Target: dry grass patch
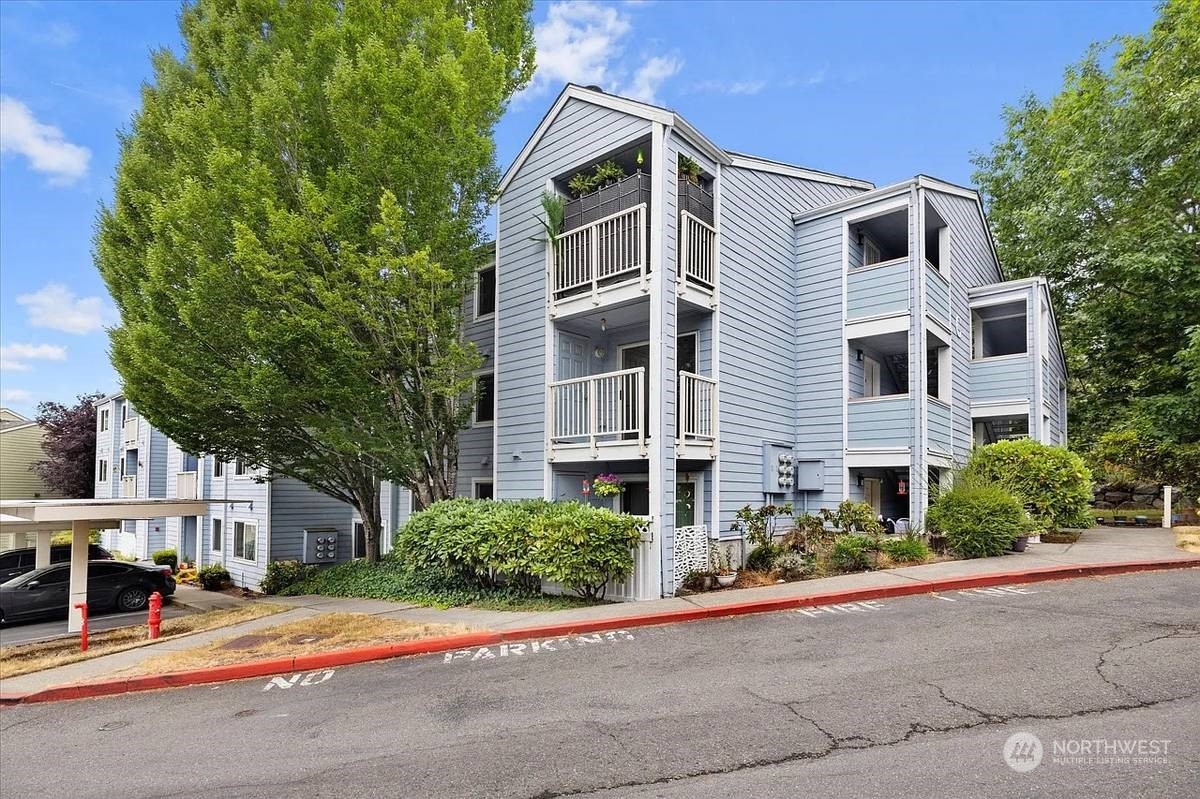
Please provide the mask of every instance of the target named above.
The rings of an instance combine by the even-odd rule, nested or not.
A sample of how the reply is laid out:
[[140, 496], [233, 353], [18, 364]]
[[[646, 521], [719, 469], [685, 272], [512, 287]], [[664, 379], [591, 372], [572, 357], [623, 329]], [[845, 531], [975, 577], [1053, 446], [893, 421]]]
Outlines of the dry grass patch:
[[1173, 528], [1176, 539], [1176, 546], [1189, 552], [1200, 554], [1200, 526], [1185, 526]]
[[96, 632], [89, 635], [89, 648], [87, 652], [79, 652], [79, 637], [74, 637], [0, 647], [0, 679], [8, 678], [82, 661], [152, 644], [166, 639], [238, 624], [290, 609], [282, 605], [268, 603], [252, 602], [237, 607], [192, 614], [163, 620], [160, 627], [160, 638], [150, 642], [146, 625], [138, 625]]
[[128, 673], [144, 673], [157, 674], [192, 669], [235, 664], [249, 661], [311, 654], [347, 648], [396, 643], [471, 632], [472, 628], [463, 625], [423, 624], [356, 613], [328, 613], [275, 626], [259, 629], [247, 635], [231, 637], [192, 649], [168, 653], [147, 660]]

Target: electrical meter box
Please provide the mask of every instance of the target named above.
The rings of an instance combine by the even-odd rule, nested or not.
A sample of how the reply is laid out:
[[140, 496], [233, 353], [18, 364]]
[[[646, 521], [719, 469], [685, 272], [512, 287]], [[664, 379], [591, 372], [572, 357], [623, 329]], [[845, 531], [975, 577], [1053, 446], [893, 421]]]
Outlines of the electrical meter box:
[[791, 445], [763, 442], [763, 467], [762, 476], [764, 493], [775, 494], [789, 493], [793, 491], [795, 484], [795, 459]]
[[336, 563], [338, 559], [338, 530], [334, 528], [303, 529], [303, 551], [305, 564], [315, 564]]
[[796, 460], [796, 490], [801, 491], [824, 491], [824, 460]]

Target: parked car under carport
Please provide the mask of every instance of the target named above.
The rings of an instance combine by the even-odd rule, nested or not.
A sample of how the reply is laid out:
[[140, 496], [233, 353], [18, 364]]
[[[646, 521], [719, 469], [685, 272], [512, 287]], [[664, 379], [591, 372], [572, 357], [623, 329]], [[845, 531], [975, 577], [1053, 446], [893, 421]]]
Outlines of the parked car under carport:
[[[156, 591], [166, 598], [175, 592], [175, 580], [162, 567], [108, 560], [99, 560], [88, 563], [87, 598], [89, 613], [106, 611], [131, 612], [146, 608], [151, 594]], [[70, 582], [70, 564], [57, 564], [28, 572], [0, 585], [0, 624], [43, 618], [61, 618], [66, 616]]]

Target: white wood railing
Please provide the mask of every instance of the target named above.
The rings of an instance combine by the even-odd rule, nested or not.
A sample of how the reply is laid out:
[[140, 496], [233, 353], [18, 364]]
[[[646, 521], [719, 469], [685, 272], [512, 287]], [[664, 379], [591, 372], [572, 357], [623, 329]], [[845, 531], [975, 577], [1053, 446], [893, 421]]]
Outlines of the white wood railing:
[[597, 293], [601, 284], [611, 279], [620, 277], [645, 279], [648, 274], [647, 230], [646, 223], [647, 206], [643, 203], [634, 207], [561, 234], [556, 238], [553, 269], [553, 289], [556, 296], [588, 288]]
[[126, 476], [121, 479], [121, 496], [124, 498], [132, 498], [137, 496], [137, 479], [135, 474], [131, 476]]
[[186, 471], [177, 473], [177, 481], [176, 496], [180, 499], [195, 499], [198, 497], [197, 488], [197, 471]]
[[679, 372], [679, 437], [684, 440], [689, 439], [711, 440], [715, 437], [716, 423], [717, 380], [689, 372]]
[[645, 368], [635, 368], [550, 383], [550, 403], [552, 440], [558, 443], [588, 443], [593, 449], [603, 441], [636, 441], [643, 445], [646, 437], [645, 388]]
[[137, 417], [133, 417], [123, 422], [122, 429], [122, 435], [123, 443], [128, 444], [137, 442], [138, 426], [138, 421]]
[[679, 241], [679, 280], [693, 283], [710, 290], [715, 286], [715, 273], [716, 229], [698, 218], [685, 211], [680, 214]]

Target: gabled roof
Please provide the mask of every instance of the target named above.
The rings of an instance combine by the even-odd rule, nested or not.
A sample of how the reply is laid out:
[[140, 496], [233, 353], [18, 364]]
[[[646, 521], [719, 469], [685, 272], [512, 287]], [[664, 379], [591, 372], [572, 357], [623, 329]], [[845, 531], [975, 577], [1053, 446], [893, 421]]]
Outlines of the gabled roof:
[[598, 89], [568, 84], [559, 95], [501, 179], [497, 189], [497, 195], [506, 189], [569, 100], [574, 99], [673, 127], [709, 158], [721, 164], [864, 189], [874, 188], [869, 182], [796, 166], [725, 150], [714, 143], [675, 111], [640, 101], [607, 93]]

